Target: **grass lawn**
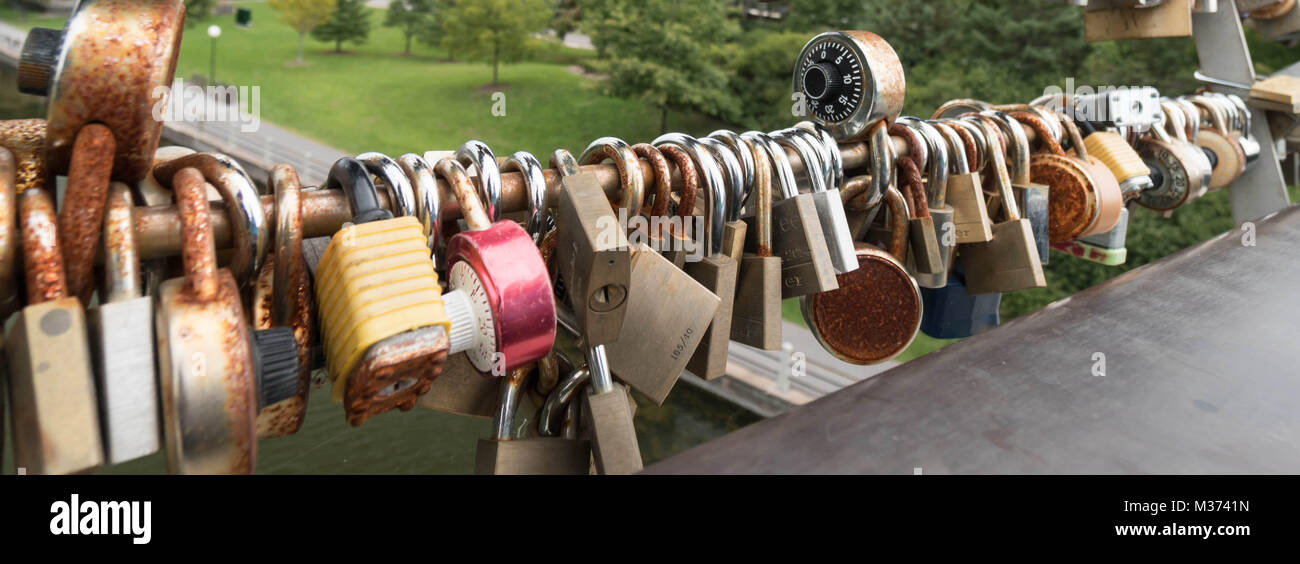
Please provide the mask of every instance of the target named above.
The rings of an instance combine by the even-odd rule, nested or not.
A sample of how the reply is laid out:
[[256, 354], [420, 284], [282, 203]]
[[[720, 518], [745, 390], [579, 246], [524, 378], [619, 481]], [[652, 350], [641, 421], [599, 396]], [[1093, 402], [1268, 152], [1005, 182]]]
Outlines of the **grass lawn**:
[[[415, 42], [412, 56], [401, 55], [405, 41], [397, 28], [382, 27], [383, 10], [371, 9], [370, 41], [360, 46], [345, 45], [343, 54], [332, 53], [333, 45], [306, 39], [305, 67], [285, 65], [296, 58], [297, 36], [265, 3], [252, 3], [252, 29], [235, 28], [232, 16], [210, 17], [186, 30], [176, 76], [208, 75], [211, 42], [204, 30], [213, 22], [224, 28], [217, 46], [217, 79], [224, 83], [261, 86], [261, 118], [350, 152], [376, 150], [394, 156], [406, 152], [454, 148], [471, 137], [488, 143], [499, 156], [518, 150], [533, 151], [544, 163], [549, 152], [561, 147], [576, 151], [595, 138], [610, 135], [634, 142], [651, 140], [657, 135], [658, 113], [640, 103], [603, 96], [594, 90], [593, 81], [568, 72], [562, 64], [524, 63], [501, 66], [501, 87], [489, 87], [491, 67], [485, 63], [445, 62], [445, 52]], [[704, 135], [723, 124], [681, 113], [670, 116], [669, 128]], [[505, 92], [506, 116], [493, 116], [494, 91]], [[567, 54], [556, 46], [547, 46], [544, 54]]]

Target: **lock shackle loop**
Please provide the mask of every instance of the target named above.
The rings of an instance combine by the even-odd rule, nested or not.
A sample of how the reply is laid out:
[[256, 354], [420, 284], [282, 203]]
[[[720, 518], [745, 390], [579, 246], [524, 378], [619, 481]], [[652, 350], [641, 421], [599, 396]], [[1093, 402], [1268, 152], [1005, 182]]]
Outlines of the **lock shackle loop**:
[[871, 155], [871, 165], [870, 169], [872, 184], [869, 194], [866, 199], [870, 201], [879, 201], [894, 184], [894, 169], [896, 157], [894, 151], [892, 139], [889, 134], [889, 125], [884, 122], [880, 122], [869, 132], [868, 145]]
[[772, 229], [771, 224], [772, 208], [771, 163], [765, 151], [747, 142], [744, 145], [749, 148], [755, 166], [754, 191], [755, 196], [754, 207], [755, 222], [757, 227], [756, 240], [756, 257], [772, 257]]
[[487, 230], [492, 224], [479, 198], [474, 184], [463, 165], [453, 157], [445, 157], [437, 162], [434, 167], [436, 174], [444, 180], [451, 189], [459, 204], [464, 219], [469, 230], [474, 231]]
[[716, 139], [727, 145], [738, 158], [743, 172], [743, 183], [745, 187], [745, 199], [754, 188], [756, 169], [756, 164], [752, 156], [752, 145], [737, 133], [731, 130], [719, 129], [708, 134], [707, 138]]
[[548, 163], [550, 168], [557, 169], [562, 177], [573, 176], [579, 174], [580, 170], [578, 162], [571, 152], [561, 148], [554, 151], [551, 156]]
[[947, 184], [951, 167], [949, 155], [944, 138], [935, 127], [926, 121], [911, 117], [900, 118], [899, 122], [918, 133], [926, 142], [929, 158], [926, 165], [925, 175], [928, 179], [926, 186], [926, 192], [927, 202], [930, 207], [939, 207], [945, 205]]
[[742, 137], [762, 149], [769, 159], [775, 172], [780, 189], [782, 200], [797, 197], [798, 189], [793, 169], [783, 149], [770, 135], [759, 131], [749, 131], [742, 134]]
[[968, 172], [975, 173], [984, 170], [989, 160], [988, 153], [989, 147], [980, 130], [966, 120], [958, 119], [946, 120], [963, 141], [963, 147], [967, 149]]
[[1225, 135], [1229, 133], [1228, 123], [1222, 107], [1214, 103], [1204, 96], [1192, 96], [1189, 101], [1198, 108], [1205, 111], [1212, 127]]
[[435, 264], [435, 270], [445, 271], [444, 260], [441, 255], [442, 248], [441, 233], [441, 192], [435, 176], [433, 167], [420, 155], [413, 153], [407, 153], [398, 157], [397, 162], [406, 176], [411, 182], [416, 202], [416, 215], [426, 236], [431, 255]]
[[640, 215], [645, 193], [639, 158], [626, 142], [614, 137], [601, 137], [591, 142], [582, 152], [578, 159], [579, 164], [593, 165], [608, 160], [612, 160], [619, 174], [621, 196], [618, 204], [621, 209], [625, 210], [628, 218]]
[[[699, 175], [692, 159], [683, 149], [674, 145], [663, 145], [656, 147], [646, 144], [660, 153], [677, 167], [683, 181], [678, 188], [679, 197], [676, 212], [677, 217], [682, 218], [683, 237], [685, 235], [685, 227], [694, 214], [695, 201], [698, 196], [699, 186]], [[674, 228], [671, 223], [670, 229]], [[674, 231], [669, 233], [675, 235]]]
[[125, 183], [111, 182], [106, 200], [103, 225], [103, 245], [106, 286], [102, 301], [106, 303], [126, 301], [142, 296], [139, 258], [132, 210], [134, 205], [130, 188]]
[[409, 179], [399, 164], [391, 158], [381, 153], [375, 152], [368, 152], [357, 155], [356, 159], [362, 163], [369, 174], [382, 180], [387, 188], [393, 208], [391, 212], [395, 217], [412, 216], [417, 215], [417, 206], [413, 188]]
[[721, 167], [729, 187], [724, 212], [726, 221], [735, 221], [739, 220], [742, 205], [749, 195], [743, 176], [742, 167], [736, 154], [731, 147], [714, 138], [703, 137], [697, 139], [699, 143], [708, 149]]
[[908, 149], [908, 155], [896, 158], [894, 162], [898, 177], [896, 185], [907, 200], [911, 219], [929, 217], [928, 207], [926, 199], [923, 195], [924, 189], [923, 174], [920, 169], [925, 163], [918, 161], [916, 157], [926, 155], [925, 140], [917, 133], [899, 121], [889, 125], [889, 135], [903, 137]]
[[970, 167], [965, 148], [964, 142], [951, 124], [935, 120], [929, 122], [943, 138], [945, 142], [946, 153], [949, 157], [950, 168], [949, 175], [964, 175], [970, 173]]
[[[1026, 185], [1031, 183], [1030, 150], [1029, 141], [1022, 124], [1018, 119], [1035, 120], [1035, 116], [1027, 112], [1009, 114], [1005, 112], [993, 110], [980, 113], [981, 115], [992, 119], [999, 128], [1005, 137], [1009, 138], [1008, 153], [1010, 173], [1014, 184]], [[1046, 136], [1049, 140], [1051, 135], [1050, 130], [1043, 128], [1037, 135]]]
[[1170, 99], [1177, 107], [1181, 109], [1185, 119], [1185, 134], [1189, 140], [1194, 140], [1199, 132], [1201, 117], [1200, 113], [1197, 107], [1189, 101], [1182, 97]]
[[632, 144], [632, 151], [640, 158], [646, 160], [651, 167], [653, 175], [654, 187], [653, 191], [648, 190], [645, 199], [654, 201], [648, 213], [650, 217], [666, 217], [671, 199], [671, 167], [665, 155], [658, 149], [647, 143]]
[[1067, 137], [1070, 141], [1073, 149], [1080, 160], [1085, 163], [1089, 162], [1089, 154], [1083, 141], [1083, 137], [1079, 129], [1073, 120], [1063, 115], [1061, 115], [1061, 122], [1066, 131]]
[[[1052, 113], [1049, 109], [1039, 105], [1025, 104], [1007, 104], [1003, 105], [996, 105], [991, 108], [994, 110], [1010, 114], [1017, 112], [1026, 112], [1030, 113], [1046, 123], [1050, 132], [1050, 137], [1058, 141], [1063, 137], [1064, 132]], [[1073, 98], [1069, 98], [1070, 102], [1068, 107], [1073, 108]]]
[[18, 195], [18, 212], [28, 305], [33, 305], [67, 297], [66, 274], [59, 242], [55, 206], [50, 194], [44, 188], [30, 187]]
[[717, 161], [707, 149], [693, 137], [680, 133], [667, 133], [653, 140], [651, 144], [657, 147], [666, 144], [678, 146], [690, 155], [698, 171], [703, 172], [706, 196], [706, 222], [707, 242], [705, 247], [706, 256], [722, 252], [723, 235], [727, 202], [721, 171]]
[[568, 406], [572, 404], [580, 389], [590, 381], [590, 372], [587, 368], [583, 367], [573, 370], [560, 381], [552, 392], [547, 396], [538, 412], [538, 431], [540, 435], [548, 437], [556, 437], [561, 436], [564, 416]]
[[772, 135], [779, 145], [793, 149], [803, 163], [805, 170], [805, 175], [808, 179], [811, 192], [815, 193], [827, 191], [825, 168], [822, 164], [820, 154], [806, 139], [802, 133], [786, 130], [778, 130]]
[[352, 223], [359, 224], [391, 219], [395, 216], [380, 205], [378, 190], [364, 164], [355, 158], [342, 157], [331, 166], [323, 189], [340, 189], [345, 195], [353, 214]]
[[810, 121], [800, 121], [793, 127], [807, 131], [820, 140], [820, 144], [828, 171], [827, 180], [828, 186], [837, 189], [841, 188], [845, 178], [842, 155], [840, 153], [838, 142], [826, 127]]
[[1206, 91], [1199, 95], [1205, 101], [1218, 107], [1220, 112], [1224, 117], [1225, 125], [1230, 129], [1223, 131], [1229, 135], [1234, 132], [1241, 132], [1241, 117], [1239, 112], [1233, 104], [1224, 97], [1221, 93]]
[[473, 166], [477, 171], [478, 183], [478, 196], [487, 216], [491, 222], [499, 221], [502, 212], [500, 203], [501, 197], [501, 182], [500, 171], [494, 154], [486, 144], [477, 140], [468, 140], [459, 147], [453, 154], [453, 158], [467, 170], [469, 166]]
[[[1171, 144], [1176, 137], [1180, 141], [1186, 141], [1184, 127], [1184, 116], [1172, 103], [1165, 101], [1160, 101], [1161, 111], [1158, 115], [1158, 120], [1151, 128], [1151, 136], [1160, 141]], [[1172, 137], [1170, 133], [1171, 128], [1175, 131]]]
[[498, 408], [494, 415], [493, 422], [493, 433], [492, 438], [496, 440], [510, 440], [514, 438], [513, 428], [516, 412], [528, 377], [536, 364], [531, 364], [513, 369], [504, 377], [500, 379], [498, 397]]
[[21, 301], [17, 295], [19, 286], [16, 280], [19, 272], [19, 233], [16, 195], [17, 167], [14, 156], [8, 149], [0, 145], [0, 319], [6, 318], [21, 306]]
[[1231, 104], [1235, 106], [1241, 118], [1242, 137], [1253, 137], [1252, 124], [1253, 116], [1251, 111], [1246, 105], [1242, 98], [1235, 94], [1220, 94]]
[[1044, 135], [1048, 130], [1048, 124], [1040, 119], [1036, 116], [1025, 112], [1012, 112], [1011, 117], [1017, 119], [1023, 126], [1027, 126], [1035, 131], [1037, 138], [1042, 140], [1041, 142], [1047, 152], [1058, 155], [1065, 156], [1065, 151], [1054, 138]]
[[891, 223], [889, 246], [886, 251], [901, 264], [906, 261], [908, 236], [908, 220], [911, 213], [905, 199], [900, 190], [891, 185], [884, 193], [882, 203], [888, 207], [890, 212], [889, 218]]
[[[1003, 151], [993, 149], [990, 153], [991, 160], [990, 165], [993, 171], [995, 182], [1004, 212], [1006, 222], [1014, 222], [1022, 218], [1018, 206], [1011, 189], [1011, 182]], [[978, 120], [974, 123], [982, 132], [992, 145], [999, 133], [994, 126], [983, 120]]]
[[174, 174], [185, 168], [193, 168], [200, 172], [206, 181], [216, 188], [226, 205], [226, 214], [232, 226], [235, 251], [229, 263], [229, 268], [241, 286], [255, 279], [271, 246], [271, 236], [256, 185], [238, 162], [223, 153], [201, 152], [183, 155], [157, 164], [154, 168], [154, 177], [161, 185], [175, 187]]
[[940, 105], [933, 113], [931, 119], [954, 118], [969, 113], [976, 112], [974, 113], [993, 108], [990, 104], [981, 100], [969, 99], [956, 99], [950, 100]]
[[274, 271], [272, 281], [271, 320], [274, 325], [284, 327], [292, 326], [297, 312], [297, 300], [311, 298], [304, 296], [298, 296], [295, 287], [294, 272], [297, 267], [301, 273], [303, 226], [300, 179], [293, 167], [287, 164], [277, 164], [269, 174], [268, 183], [272, 189], [275, 205], [275, 234]]
[[182, 256], [185, 273], [185, 292], [201, 302], [211, 302], [216, 300], [219, 286], [216, 251], [210, 219], [204, 175], [197, 168], [185, 167], [176, 172], [172, 179], [173, 188], [180, 218], [183, 245]]
[[525, 151], [518, 151], [508, 156], [499, 169], [500, 173], [515, 172], [520, 173], [524, 180], [529, 207], [526, 225], [526, 230], [532, 237], [535, 242], [540, 242], [541, 237], [553, 221], [546, 200], [547, 193], [544, 169], [539, 161], [532, 154]]

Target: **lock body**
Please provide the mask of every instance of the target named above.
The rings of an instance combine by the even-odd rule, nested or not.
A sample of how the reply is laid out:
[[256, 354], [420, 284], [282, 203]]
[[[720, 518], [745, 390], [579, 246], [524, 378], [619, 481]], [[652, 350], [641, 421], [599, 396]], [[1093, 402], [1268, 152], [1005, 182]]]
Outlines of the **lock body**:
[[590, 439], [597, 472], [601, 474], [630, 474], [638, 472], [644, 467], [638, 445], [630, 407], [630, 399], [625, 388], [615, 385], [612, 390], [600, 393], [589, 388], [588, 393], [582, 395], [582, 407], [581, 416], [585, 426], [590, 429]]
[[506, 440], [484, 439], [478, 440], [475, 461], [475, 473], [482, 475], [587, 475], [591, 462], [591, 448], [589, 440], [554, 437], [529, 437]]
[[982, 182], [979, 173], [951, 174], [948, 185], [947, 202], [953, 209], [953, 231], [957, 244], [986, 242], [993, 237], [986, 203], [982, 191]]
[[558, 205], [557, 222], [562, 226], [558, 231], [557, 270], [564, 283], [571, 304], [589, 344], [593, 346], [612, 342], [618, 338], [626, 315], [628, 291], [631, 274], [631, 259], [626, 235], [612, 212], [603, 190], [593, 176], [586, 174], [575, 174], [563, 178]]
[[[835, 289], [838, 285], [817, 214], [816, 206], [810, 194], [801, 194], [795, 197], [778, 200], [772, 204], [772, 254], [780, 258], [782, 270], [782, 300]], [[746, 250], [756, 250], [756, 237], [748, 237]], [[753, 234], [757, 229], [748, 229]]]
[[62, 298], [26, 307], [18, 315], [4, 342], [9, 368], [9, 394], [13, 420], [15, 464], [32, 474], [70, 474], [91, 472], [104, 463], [100, 423], [83, 310], [77, 298]]
[[697, 280], [685, 274], [666, 259], [644, 245], [639, 245], [632, 255], [632, 286], [628, 299], [628, 314], [638, 321], [626, 327], [619, 339], [605, 346], [614, 375], [658, 404], [662, 404], [706, 336], [720, 306], [720, 299]]
[[99, 405], [103, 415], [102, 420], [106, 463], [116, 464], [150, 454], [160, 449], [158, 394], [155, 366], [155, 338], [153, 332], [154, 314], [152, 298], [146, 296], [124, 301], [106, 303], [87, 311], [86, 317], [92, 338], [91, 344], [99, 393]]
[[740, 260], [731, 327], [731, 340], [763, 350], [775, 350], [780, 348], [782, 335], [781, 296], [782, 261], [779, 257], [747, 254]]
[[687, 369], [699, 376], [708, 380], [717, 378], [725, 374], [727, 365], [728, 345], [730, 339], [732, 314], [738, 273], [738, 264], [731, 257], [721, 254], [715, 254], [704, 257], [700, 260], [686, 265], [686, 273], [697, 282], [717, 297], [719, 304], [714, 313], [713, 318], [698, 347], [687, 365]]
[[419, 407], [449, 413], [479, 418], [491, 418], [497, 409], [497, 380], [478, 373], [466, 355], [456, 354], [447, 358], [441, 375], [432, 381], [429, 391], [418, 398], [416, 403]]

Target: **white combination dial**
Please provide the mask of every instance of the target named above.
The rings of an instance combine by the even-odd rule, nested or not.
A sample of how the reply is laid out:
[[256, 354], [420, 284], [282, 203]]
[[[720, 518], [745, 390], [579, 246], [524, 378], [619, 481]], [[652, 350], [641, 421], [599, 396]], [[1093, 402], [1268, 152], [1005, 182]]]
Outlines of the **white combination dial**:
[[452, 321], [451, 354], [464, 351], [474, 367], [481, 372], [492, 373], [497, 359], [497, 348], [495, 322], [487, 293], [477, 272], [467, 262], [459, 261], [451, 267], [448, 274], [448, 283], [452, 291], [444, 295], [444, 304]]

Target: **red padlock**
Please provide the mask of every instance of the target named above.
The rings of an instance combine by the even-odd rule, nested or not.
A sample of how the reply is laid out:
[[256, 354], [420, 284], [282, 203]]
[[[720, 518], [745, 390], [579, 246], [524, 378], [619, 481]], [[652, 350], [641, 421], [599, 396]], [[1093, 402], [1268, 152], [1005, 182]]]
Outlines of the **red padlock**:
[[[542, 358], [553, 346], [556, 330], [556, 318], [552, 286], [544, 263], [531, 237], [515, 222], [490, 220], [471, 180], [463, 166], [453, 158], [444, 158], [435, 165], [435, 170], [453, 190], [468, 228], [452, 237], [447, 245], [448, 282], [449, 292], [444, 295], [444, 303], [451, 318], [451, 355], [464, 351], [473, 366], [481, 373], [502, 376], [511, 370]], [[480, 170], [480, 174], [492, 174], [496, 172]]]

